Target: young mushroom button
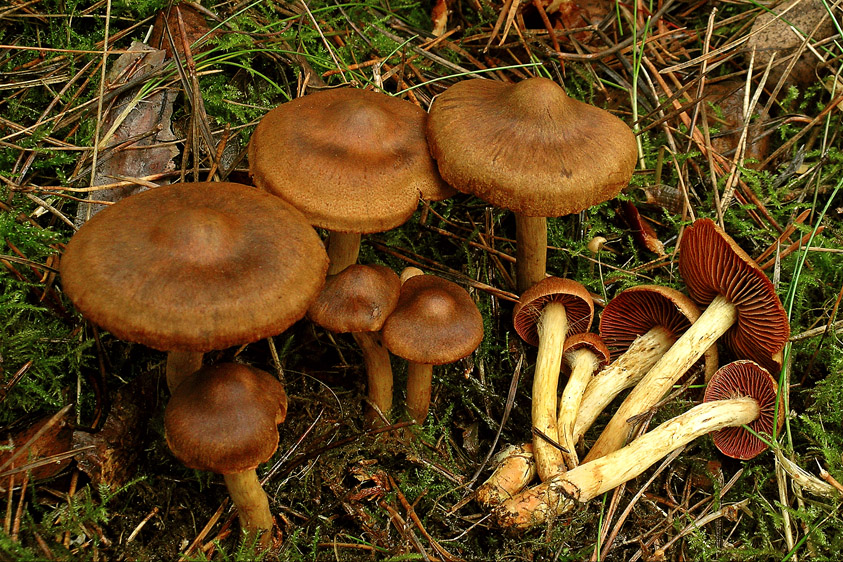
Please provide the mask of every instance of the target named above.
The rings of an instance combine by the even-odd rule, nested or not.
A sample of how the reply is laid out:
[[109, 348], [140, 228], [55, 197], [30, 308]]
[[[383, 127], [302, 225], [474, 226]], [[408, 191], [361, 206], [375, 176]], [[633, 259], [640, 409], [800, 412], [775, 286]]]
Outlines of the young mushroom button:
[[265, 115], [252, 135], [248, 149], [250, 172], [256, 185], [286, 200], [302, 211], [314, 226], [329, 229], [328, 252], [331, 263], [329, 274], [336, 274], [357, 260], [361, 234], [387, 231], [401, 225], [415, 212], [420, 199], [436, 201], [450, 197], [455, 191], [443, 182], [430, 155], [424, 131], [427, 114], [412, 103], [380, 93], [354, 88], [337, 88], [309, 94], [278, 106]]
[[554, 441], [558, 438], [557, 417], [557, 387], [563, 352], [564, 343], [568, 335], [585, 331], [590, 327], [593, 316], [593, 302], [586, 288], [573, 280], [549, 276], [523, 293], [513, 312], [514, 328], [524, 341], [538, 347], [532, 392], [533, 449], [539, 476], [543, 481], [565, 467], [562, 452], [550, 440]]
[[385, 322], [382, 331], [384, 343], [392, 353], [408, 361], [407, 409], [410, 417], [420, 424], [427, 416], [431, 395], [432, 366], [452, 363], [472, 353], [482, 341], [484, 333], [482, 317], [476, 305], [468, 293], [459, 285], [433, 275], [418, 275], [408, 279], [402, 286], [398, 303], [394, 311]]
[[638, 157], [634, 135], [625, 123], [606, 111], [570, 98], [560, 86], [545, 78], [532, 78], [512, 85], [482, 78], [459, 82], [435, 98], [431, 106], [427, 129], [431, 150], [444, 180], [461, 192], [472, 194], [493, 205], [516, 212], [516, 263], [518, 292], [522, 292], [545, 277], [547, 236], [545, 218], [573, 214], [614, 197], [628, 184]]
[[232, 500], [237, 508], [241, 526], [246, 534], [262, 533], [258, 544], [264, 548], [269, 547], [273, 522], [266, 494], [262, 489], [255, 470], [258, 465], [269, 460], [276, 450], [279, 440], [277, 425], [285, 420], [287, 409], [287, 398], [282, 384], [267, 372], [230, 362], [202, 368], [186, 378], [173, 394], [166, 407], [164, 420], [167, 443], [175, 456], [188, 468], [209, 471], [223, 475]]
[[[378, 409], [382, 415], [388, 415], [392, 407], [393, 389], [393, 377], [389, 354], [383, 344], [380, 331], [385, 321], [397, 306], [401, 284], [397, 274], [385, 266], [352, 264], [338, 274], [327, 278], [324, 288], [308, 310], [308, 317], [315, 323], [335, 333], [350, 333], [361, 348], [368, 378], [368, 397], [373, 407]], [[376, 425], [380, 415], [371, 408], [367, 413], [368, 425]]]
[[68, 243], [60, 265], [63, 289], [82, 315], [119, 338], [168, 352], [167, 381], [172, 392], [182, 379], [200, 366], [203, 352], [240, 345], [281, 333], [304, 315], [308, 306], [322, 288], [328, 260], [319, 237], [301, 213], [287, 203], [260, 190], [242, 184], [222, 183], [176, 183], [135, 194], [101, 211], [79, 229]]

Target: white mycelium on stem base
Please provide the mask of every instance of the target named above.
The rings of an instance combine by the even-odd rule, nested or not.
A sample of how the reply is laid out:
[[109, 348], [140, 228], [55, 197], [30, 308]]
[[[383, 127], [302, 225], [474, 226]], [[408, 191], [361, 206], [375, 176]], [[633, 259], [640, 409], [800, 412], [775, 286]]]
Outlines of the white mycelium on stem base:
[[[640, 285], [624, 290], [609, 302], [600, 316], [600, 334], [615, 359], [591, 378], [581, 401], [573, 431], [573, 441], [578, 441], [591, 426], [600, 414], [618, 394], [639, 382], [673, 344], [699, 316], [699, 310], [690, 298], [674, 289], [655, 285]], [[717, 346], [711, 346], [704, 354], [705, 380], [709, 379], [717, 369]]]
[[[621, 449], [555, 476], [551, 479], [524, 491], [501, 504], [496, 512], [499, 523], [504, 527], [524, 528], [541, 523], [551, 517], [565, 512], [602, 494], [639, 475], [670, 452], [707, 433], [719, 430], [740, 433], [742, 437], [730, 437], [730, 441], [745, 444], [743, 458], [749, 458], [762, 452], [767, 445], [740, 427], [747, 424], [758, 433], [771, 433], [774, 423], [781, 425], [783, 416], [775, 417], [776, 383], [767, 371], [751, 361], [739, 361], [725, 366], [715, 374], [710, 383], [723, 389], [717, 394], [731, 397], [703, 403], [653, 429]], [[711, 400], [707, 393], [706, 400]]]
[[632, 428], [628, 420], [650, 409], [719, 337], [723, 336], [727, 344], [734, 349], [752, 350], [767, 361], [783, 347], [789, 336], [789, 327], [786, 315], [770, 281], [746, 253], [724, 232], [709, 219], [700, 219], [685, 230], [680, 247], [679, 269], [694, 301], [709, 304], [697, 320], [676, 342], [628, 395], [588, 454], [584, 462], [596, 459], [622, 447]]
[[513, 313], [514, 328], [526, 342], [538, 347], [532, 394], [532, 421], [534, 429], [533, 448], [539, 476], [544, 480], [565, 467], [562, 453], [555, 442], [558, 438], [557, 419], [557, 387], [565, 339], [569, 334], [588, 330], [593, 316], [593, 303], [586, 289], [580, 284], [572, 280], [549, 277], [524, 292]]

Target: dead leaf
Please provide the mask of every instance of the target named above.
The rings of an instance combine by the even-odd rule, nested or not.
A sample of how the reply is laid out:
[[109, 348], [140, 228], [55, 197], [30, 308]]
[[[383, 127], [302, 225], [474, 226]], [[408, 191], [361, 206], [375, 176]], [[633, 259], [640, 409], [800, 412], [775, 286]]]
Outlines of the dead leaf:
[[192, 54], [204, 51], [203, 45], [194, 48], [194, 43], [206, 35], [212, 33], [204, 17], [196, 8], [188, 4], [179, 4], [170, 8], [158, 11], [148, 43], [150, 47], [165, 51], [167, 58], [174, 58], [170, 40], [167, 35], [165, 26], [169, 28], [170, 36], [180, 58], [184, 59], [184, 45], [181, 37], [177, 14], [180, 10], [185, 35]]
[[[14, 469], [41, 461], [47, 458], [67, 453], [71, 448], [71, 442], [72, 432], [69, 426], [71, 413], [69, 409], [56, 422], [29, 445], [28, 450], [23, 452], [8, 465], [4, 470]], [[41, 418], [29, 426], [13, 433], [2, 440], [2, 444], [12, 446], [9, 450], [0, 451], [0, 466], [6, 463], [8, 459], [29, 441], [53, 418], [52, 414]], [[54, 476], [62, 470], [72, 461], [72, 457], [68, 457], [40, 466], [36, 466], [30, 469], [30, 478], [36, 480], [49, 478]]]
[[148, 421], [155, 405], [157, 380], [152, 374], [146, 373], [120, 388], [116, 393], [110, 410], [101, 430], [95, 433], [91, 433], [78, 430], [73, 432], [73, 448], [93, 447], [77, 455], [77, 462], [80, 469], [89, 476], [95, 485], [106, 484], [113, 489], [126, 483], [134, 472], [139, 452], [142, 448], [146, 435]]
[[432, 34], [436, 37], [438, 37], [445, 33], [447, 29], [448, 15], [448, 7], [447, 0], [436, 0], [431, 10], [431, 19], [433, 24], [432, 29]]
[[623, 215], [637, 244], [638, 244], [662, 257], [666, 256], [663, 243], [659, 240], [655, 231], [646, 220], [643, 219], [634, 204], [629, 201], [621, 202]]
[[[711, 145], [714, 150], [730, 159], [734, 157], [734, 152], [737, 148], [745, 120], [744, 109], [745, 83], [741, 81], [726, 81], [707, 85], [704, 100], [715, 108], [706, 111], [709, 127], [716, 127], [720, 134], [711, 136]], [[754, 121], [749, 123], [749, 130], [747, 134], [747, 142], [744, 158], [758, 161], [754, 163], [747, 163], [747, 167], [752, 167], [765, 160], [769, 153], [769, 135], [761, 136], [760, 126], [759, 122]]]

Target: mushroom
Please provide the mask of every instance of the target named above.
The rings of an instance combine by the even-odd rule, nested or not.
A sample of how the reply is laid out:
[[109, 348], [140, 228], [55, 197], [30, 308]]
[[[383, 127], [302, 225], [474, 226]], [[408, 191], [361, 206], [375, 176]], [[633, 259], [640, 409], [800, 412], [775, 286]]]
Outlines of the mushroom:
[[780, 427], [783, 421], [782, 410], [776, 418], [776, 382], [767, 371], [752, 361], [738, 361], [724, 366], [712, 378], [709, 385], [718, 388], [718, 392], [706, 396], [705, 402], [662, 424], [620, 449], [588, 462], [523, 491], [500, 505], [495, 513], [501, 526], [521, 529], [540, 524], [553, 515], [561, 514], [602, 494], [639, 475], [668, 453], [707, 433], [721, 431], [742, 433], [740, 438], [729, 437], [730, 442], [752, 441], [744, 450], [746, 458], [759, 454], [767, 447], [765, 443], [740, 426], [747, 425], [757, 434], [773, 432], [773, 425]]
[[579, 333], [566, 339], [563, 351], [564, 356], [571, 370], [568, 380], [560, 398], [557, 417], [558, 443], [564, 449], [563, 458], [568, 468], [575, 468], [578, 464], [578, 457], [576, 451], [576, 441], [573, 434], [574, 425], [580, 406], [585, 389], [593, 375], [608, 363], [609, 357], [609, 351], [599, 335], [591, 333]]
[[525, 488], [533, 479], [536, 475], [536, 464], [534, 459], [532, 443], [526, 443], [518, 445], [509, 445], [500, 451], [493, 459], [496, 467], [492, 474], [475, 492], [475, 497], [477, 501], [486, 507], [493, 507], [500, 504]]
[[328, 252], [331, 264], [328, 274], [336, 274], [357, 260], [361, 234], [386, 231], [404, 223], [417, 208], [419, 199], [442, 200], [455, 192], [442, 181], [430, 156], [424, 131], [427, 114], [420, 108], [406, 101], [373, 91], [351, 88], [337, 88], [312, 93], [283, 104], [267, 113], [254, 131], [248, 149], [251, 176], [257, 186], [286, 200], [304, 213], [314, 226], [329, 229]]
[[524, 341], [538, 348], [532, 391], [533, 450], [539, 476], [543, 481], [565, 467], [562, 453], [555, 444], [547, 441], [558, 439], [557, 418], [557, 387], [563, 352], [564, 343], [568, 335], [586, 331], [590, 326], [593, 316], [593, 302], [586, 288], [573, 280], [554, 277], [547, 277], [523, 293], [513, 312], [514, 328]]
[[[393, 391], [393, 375], [388, 351], [383, 344], [380, 332], [384, 322], [394, 309], [398, 301], [401, 284], [397, 274], [385, 266], [352, 264], [337, 275], [328, 277], [322, 291], [309, 308], [307, 315], [315, 323], [335, 333], [351, 333], [362, 351], [368, 379], [368, 396], [371, 405], [383, 414], [388, 414], [392, 407]], [[370, 425], [375, 424], [379, 415], [371, 408], [366, 417]]]
[[328, 261], [321, 240], [302, 214], [290, 205], [259, 190], [235, 183], [183, 183], [168, 185], [133, 195], [98, 213], [72, 236], [62, 257], [60, 269], [64, 291], [84, 317], [123, 340], [141, 343], [158, 350], [168, 351], [167, 382], [172, 392], [183, 378], [201, 366], [203, 352], [247, 343], [280, 333], [303, 316], [323, 284]]
[[385, 322], [382, 329], [383, 342], [392, 353], [408, 361], [407, 408], [410, 417], [420, 424], [425, 420], [429, 409], [433, 365], [452, 363], [470, 354], [479, 346], [484, 334], [482, 317], [475, 303], [465, 289], [454, 283], [433, 275], [416, 275], [406, 280], [402, 285], [397, 306]]
[[573, 214], [614, 197], [630, 180], [637, 158], [635, 136], [624, 122], [606, 111], [568, 97], [563, 88], [548, 79], [538, 77], [511, 84], [483, 79], [474, 79], [457, 83], [435, 98], [430, 109], [427, 132], [432, 154], [445, 181], [459, 191], [474, 195], [499, 207], [514, 211], [516, 215], [516, 249], [517, 291], [521, 293], [545, 278], [547, 239], [546, 218]]
[[276, 378], [261, 370], [234, 363], [223, 363], [203, 367], [184, 379], [175, 391], [166, 407], [164, 418], [166, 440], [173, 454], [188, 468], [222, 474], [233, 502], [237, 509], [242, 529], [250, 538], [259, 533], [258, 543], [262, 549], [270, 545], [273, 518], [270, 512], [267, 495], [262, 488], [256, 473], [256, 467], [270, 458], [276, 451], [279, 440], [277, 425], [285, 420], [287, 409], [287, 399], [283, 386]]
[[755, 350], [754, 355], [767, 360], [781, 350], [789, 337], [789, 326], [786, 314], [771, 282], [745, 252], [719, 227], [709, 219], [699, 219], [686, 229], [680, 244], [679, 270], [694, 301], [708, 305], [702, 314], [659, 360], [630, 393], [614, 415], [586, 457], [585, 462], [596, 459], [620, 448], [626, 440], [631, 428], [630, 420], [651, 408], [721, 335], [732, 349]]
[[[637, 384], [659, 359], [699, 316], [699, 309], [689, 297], [672, 288], [654, 285], [641, 285], [628, 288], [620, 293], [607, 304], [600, 317], [599, 332], [613, 356], [613, 361], [590, 379], [579, 407], [573, 431], [573, 438], [575, 442], [581, 438], [611, 401], [624, 390]], [[704, 354], [705, 380], [709, 379], [718, 368], [717, 346], [711, 346]]]

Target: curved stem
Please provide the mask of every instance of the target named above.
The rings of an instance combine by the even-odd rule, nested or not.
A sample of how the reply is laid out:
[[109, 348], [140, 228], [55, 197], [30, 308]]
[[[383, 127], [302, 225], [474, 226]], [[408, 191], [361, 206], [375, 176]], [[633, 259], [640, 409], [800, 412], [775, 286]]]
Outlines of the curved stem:
[[498, 509], [498, 520], [502, 526], [524, 528], [541, 523], [554, 514], [558, 515], [571, 509], [578, 503], [583, 503], [639, 475], [668, 453], [707, 433], [726, 427], [735, 427], [749, 423], [761, 415], [758, 403], [750, 396], [701, 404], [666, 422], [635, 440], [623, 448], [557, 476], [523, 492], [504, 502]]
[[326, 275], [333, 275], [339, 273], [349, 266], [357, 262], [361, 239], [361, 233], [350, 233], [330, 231], [326, 243], [326, 251], [330, 261], [329, 268]]
[[604, 409], [609, 405], [614, 398], [624, 390], [637, 384], [673, 344], [675, 340], [665, 328], [657, 326], [635, 339], [628, 349], [614, 361], [591, 378], [586, 388], [577, 412], [572, 434], [573, 442], [578, 442]]
[[630, 434], [633, 427], [628, 420], [645, 412], [658, 402], [670, 388], [737, 319], [737, 310], [725, 297], [718, 295], [701, 315], [662, 357], [635, 387], [620, 406], [584, 460], [586, 462], [599, 458], [621, 448]]
[[[370, 403], [374, 405], [387, 417], [392, 407], [393, 397], [393, 373], [391, 367], [389, 352], [383, 344], [380, 332], [357, 332], [351, 334], [362, 351], [363, 358], [367, 373], [368, 383], [368, 396]], [[370, 427], [382, 425], [383, 420], [374, 409], [370, 408], [366, 413], [366, 421]]]
[[261, 486], [255, 470], [248, 470], [240, 473], [225, 474], [224, 479], [231, 498], [238, 511], [241, 528], [245, 534], [261, 533], [258, 539], [258, 546], [262, 549], [268, 548], [271, 543], [271, 531], [274, 521], [269, 508], [268, 498]]
[[516, 278], [517, 292], [520, 294], [546, 277], [547, 230], [545, 217], [530, 217], [516, 213]]
[[171, 351], [167, 353], [166, 374], [167, 384], [171, 395], [185, 378], [202, 367], [203, 353], [199, 352], [189, 352]]
[[583, 348], [575, 350], [565, 354], [572, 369], [567, 383], [560, 398], [557, 417], [558, 442], [567, 452], [563, 452], [563, 457], [568, 468], [575, 468], [579, 463], [575, 447], [576, 442], [573, 437], [573, 427], [585, 389], [594, 372], [599, 366], [598, 358], [591, 350]]
[[526, 487], [536, 475], [536, 471], [532, 443], [525, 443], [520, 445], [510, 445], [495, 456], [497, 466], [492, 474], [476, 491], [476, 498], [478, 502], [487, 507], [493, 507], [512, 497]]
[[558, 436], [556, 417], [557, 387], [568, 323], [565, 307], [559, 303], [551, 302], [544, 307], [538, 325], [539, 343], [532, 392], [532, 421], [534, 429], [540, 431], [546, 438], [534, 433], [533, 446], [539, 476], [543, 481], [554, 475], [565, 466], [561, 451], [553, 444], [549, 443], [545, 438], [556, 440]]
[[408, 360], [408, 372], [406, 405], [410, 417], [418, 423], [422, 424], [426, 418], [429, 408], [431, 396], [431, 389], [433, 365], [412, 362]]

